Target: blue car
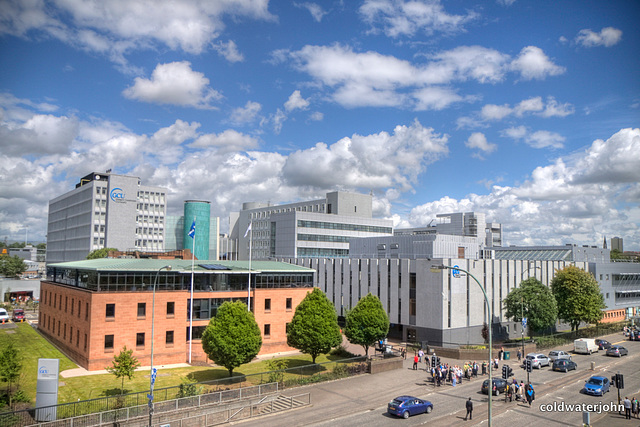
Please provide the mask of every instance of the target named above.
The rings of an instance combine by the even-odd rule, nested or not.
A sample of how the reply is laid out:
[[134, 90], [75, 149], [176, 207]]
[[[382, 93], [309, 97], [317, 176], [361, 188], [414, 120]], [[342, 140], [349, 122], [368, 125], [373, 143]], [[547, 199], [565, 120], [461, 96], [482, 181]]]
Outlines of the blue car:
[[433, 404], [429, 401], [424, 400], [411, 396], [399, 396], [388, 403], [388, 413], [397, 416], [407, 419], [409, 416], [424, 413], [430, 413], [433, 408]]
[[607, 377], [597, 376], [593, 376], [585, 382], [584, 390], [583, 388], [584, 393], [591, 395], [603, 396], [604, 394], [610, 390], [610, 382]]

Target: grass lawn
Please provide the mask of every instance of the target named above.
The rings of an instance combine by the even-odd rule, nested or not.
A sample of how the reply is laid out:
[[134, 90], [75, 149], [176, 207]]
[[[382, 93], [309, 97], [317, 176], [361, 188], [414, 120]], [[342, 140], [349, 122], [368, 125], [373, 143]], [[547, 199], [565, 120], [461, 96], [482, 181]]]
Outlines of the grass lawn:
[[[38, 358], [60, 358], [60, 371], [77, 368], [76, 364], [59, 351], [27, 323], [20, 323], [16, 329], [0, 329], [0, 352], [9, 340], [13, 340], [21, 355], [23, 366], [20, 381], [20, 388], [30, 397], [35, 405]], [[111, 374], [100, 374], [66, 378], [60, 377], [58, 403], [73, 402], [112, 395], [120, 393], [121, 381]], [[184, 377], [200, 382], [230, 377], [226, 368], [193, 366], [191, 367], [158, 370], [155, 386], [156, 394], [163, 388], [180, 385]], [[124, 384], [125, 393], [141, 392], [149, 390], [149, 371], [136, 371], [132, 380], [125, 379]], [[264, 360], [243, 365], [234, 370], [234, 376], [257, 374], [269, 371], [268, 360]], [[289, 368], [311, 365], [311, 355], [296, 355], [280, 358], [286, 360]], [[321, 363], [342, 359], [342, 357], [331, 355], [321, 355], [316, 358], [316, 363]], [[0, 388], [6, 389], [7, 384], [0, 381]]]

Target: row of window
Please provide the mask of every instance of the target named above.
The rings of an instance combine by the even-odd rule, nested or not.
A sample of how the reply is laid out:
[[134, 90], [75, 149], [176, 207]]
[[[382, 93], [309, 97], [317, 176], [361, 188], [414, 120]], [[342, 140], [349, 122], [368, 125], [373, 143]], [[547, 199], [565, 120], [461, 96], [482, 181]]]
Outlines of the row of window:
[[[108, 319], [115, 319], [115, 313], [116, 303], [106, 303], [105, 316]], [[142, 318], [146, 317], [146, 303], [140, 301], [137, 305], [137, 317]], [[166, 303], [166, 317], [173, 317], [175, 314], [175, 302], [171, 301]]]
[[[78, 318], [81, 318], [82, 302], [79, 298], [76, 305], [76, 299], [72, 297], [64, 296], [64, 305], [63, 302], [63, 295], [59, 295], [51, 291], [44, 290], [42, 294], [42, 303], [62, 311], [64, 306], [64, 313], [70, 312], [71, 315], [77, 315]], [[85, 310], [84, 314], [85, 320], [88, 320], [89, 314], [89, 303], [85, 301]]]
[[[74, 327], [69, 325], [69, 334], [67, 334], [67, 324], [55, 319], [56, 317], [48, 316], [44, 313], [40, 313], [40, 316], [38, 322], [41, 328], [45, 328], [51, 335], [55, 335], [57, 331], [57, 337], [66, 342], [68, 335], [69, 344], [73, 345], [74, 339]], [[80, 332], [79, 328], [75, 328], [75, 344], [76, 348], [80, 348]], [[84, 333], [84, 350], [87, 351], [88, 337], [86, 333]]]
[[[114, 346], [115, 336], [112, 334], [104, 336], [104, 351], [114, 351]], [[147, 335], [143, 332], [136, 334], [136, 350], [144, 349], [145, 345], [145, 336]], [[165, 343], [167, 347], [173, 346], [174, 342], [174, 331], [165, 331]]]
[[303, 228], [309, 228], [328, 229], [350, 231], [366, 232], [377, 233], [392, 234], [392, 228], [390, 227], [373, 226], [369, 225], [351, 224], [329, 222], [302, 220], [298, 220], [297, 226]]
[[327, 242], [331, 242], [348, 243], [352, 237], [348, 236], [338, 236], [324, 235], [302, 234], [298, 234], [297, 239], [300, 241], [306, 241]]
[[[303, 212], [315, 212], [324, 213], [325, 209], [325, 203], [321, 204], [315, 204], [304, 206], [299, 206], [295, 207], [274, 209], [258, 212], [250, 213], [249, 216], [250, 219], [268, 218], [273, 214], [290, 212], [294, 211]], [[329, 209], [329, 213], [331, 213]]]

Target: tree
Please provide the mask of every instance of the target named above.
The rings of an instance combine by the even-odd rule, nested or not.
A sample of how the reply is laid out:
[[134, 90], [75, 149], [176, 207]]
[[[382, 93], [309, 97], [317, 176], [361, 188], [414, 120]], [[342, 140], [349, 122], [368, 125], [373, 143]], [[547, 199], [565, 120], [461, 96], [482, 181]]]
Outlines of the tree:
[[368, 349], [377, 341], [386, 337], [389, 330], [389, 319], [378, 297], [370, 293], [360, 300], [355, 307], [347, 313], [346, 318], [345, 335], [352, 344], [360, 345], [364, 348], [366, 357], [368, 354]]
[[289, 325], [287, 333], [287, 344], [292, 347], [296, 348], [303, 353], [311, 355], [313, 364], [319, 354], [326, 354], [333, 348], [341, 344], [342, 338], [339, 326], [337, 320], [337, 314], [332, 304], [320, 289], [314, 288], [312, 292], [308, 293], [301, 303], [297, 306], [292, 320]]
[[594, 277], [589, 273], [574, 266], [570, 266], [558, 271], [551, 283], [551, 289], [558, 305], [558, 315], [560, 319], [571, 324], [571, 331], [577, 331], [581, 322], [596, 323], [600, 321], [602, 317], [602, 310], [606, 308], [603, 297], [598, 284]]
[[512, 290], [504, 300], [504, 307], [506, 311], [506, 317], [514, 321], [519, 322], [525, 317], [531, 330], [537, 332], [541, 332], [554, 325], [558, 317], [558, 309], [555, 297], [549, 288], [535, 278], [531, 277], [521, 282], [518, 288]]
[[124, 346], [120, 353], [116, 356], [114, 356], [111, 367], [106, 367], [107, 372], [113, 374], [118, 378], [122, 378], [121, 394], [124, 394], [124, 379], [125, 377], [131, 380], [134, 375], [136, 368], [140, 366], [140, 364], [136, 357], [133, 356], [133, 350], [127, 350], [126, 346]]
[[108, 257], [109, 252], [112, 251], [116, 251], [119, 249], [113, 248], [101, 248], [103, 249], [98, 249], [90, 252], [87, 256], [86, 259], [99, 259]]
[[40, 243], [36, 245], [36, 248], [39, 249], [43, 250], [46, 249], [46, 243]]
[[22, 367], [21, 358], [18, 350], [12, 341], [10, 341], [0, 353], [0, 379], [8, 384], [9, 407], [11, 407], [11, 398], [12, 394], [11, 391], [12, 383], [16, 381], [19, 378]]
[[0, 273], [6, 277], [16, 277], [23, 273], [27, 268], [26, 264], [23, 259], [17, 256], [0, 255]]
[[229, 372], [229, 376], [233, 375], [234, 368], [249, 362], [259, 353], [262, 343], [261, 332], [252, 312], [248, 311], [246, 303], [240, 301], [234, 302], [225, 302], [218, 308], [216, 316], [211, 319], [202, 336], [202, 344], [204, 352], [217, 364], [226, 368]]

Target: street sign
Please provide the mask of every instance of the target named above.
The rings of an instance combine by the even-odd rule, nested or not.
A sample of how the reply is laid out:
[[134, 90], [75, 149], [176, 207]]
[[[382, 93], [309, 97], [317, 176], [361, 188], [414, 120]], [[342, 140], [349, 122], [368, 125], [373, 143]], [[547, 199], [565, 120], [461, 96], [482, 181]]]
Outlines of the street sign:
[[523, 318], [522, 321], [522, 325], [523, 329], [526, 328], [527, 322], [527, 318]]
[[452, 276], [455, 278], [459, 278], [460, 276], [459, 266], [458, 265], [454, 265], [452, 270]]

